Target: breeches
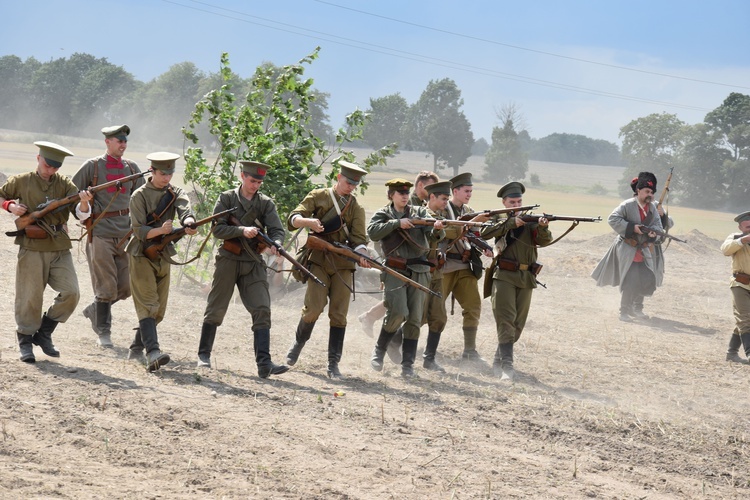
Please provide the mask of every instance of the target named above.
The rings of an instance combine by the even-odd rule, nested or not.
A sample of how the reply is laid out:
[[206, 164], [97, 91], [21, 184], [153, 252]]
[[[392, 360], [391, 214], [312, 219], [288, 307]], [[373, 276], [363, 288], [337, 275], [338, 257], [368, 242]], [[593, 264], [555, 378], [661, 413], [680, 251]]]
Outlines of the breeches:
[[[423, 316], [426, 292], [419, 290], [390, 275], [386, 274], [384, 280], [385, 291], [384, 298], [386, 313], [383, 323], [383, 329], [388, 332], [395, 332], [403, 323], [403, 335], [405, 339], [418, 339]], [[412, 273], [411, 279], [425, 286], [429, 283], [430, 273]]]
[[154, 262], [144, 256], [135, 256], [129, 255], [130, 282], [134, 304], [139, 321], [148, 318], [154, 318], [157, 324], [161, 322], [164, 317], [168, 300], [170, 281], [170, 264], [161, 258]]
[[442, 294], [445, 301], [452, 292], [462, 309], [463, 323], [464, 328], [478, 328], [481, 311], [481, 299], [478, 287], [478, 280], [469, 269], [462, 269], [454, 272], [443, 274], [443, 289]]
[[731, 290], [733, 298], [733, 310], [736, 323], [736, 333], [740, 334], [750, 333], [750, 291], [740, 286], [733, 286]]
[[[431, 294], [426, 294], [422, 321], [422, 325], [427, 324], [429, 332], [441, 333], [445, 328], [447, 321], [447, 312], [444, 298], [435, 296]], [[435, 280], [434, 278], [430, 283], [430, 289], [438, 293], [443, 293], [443, 289], [442, 278]]]
[[233, 260], [217, 255], [215, 263], [215, 270], [204, 316], [204, 322], [217, 326], [221, 325], [226, 314], [236, 285], [241, 299], [247, 311], [251, 314], [253, 322], [252, 330], [271, 329], [270, 297], [266, 272], [261, 264], [254, 262]]
[[131, 293], [129, 275], [129, 258], [124, 249], [116, 247], [120, 239], [114, 238], [103, 238], [94, 236], [91, 243], [87, 243], [85, 248], [93, 289], [97, 301], [108, 302], [112, 303], [121, 300], [127, 299]]
[[312, 263], [310, 271], [325, 284], [326, 289], [312, 281], [308, 280], [302, 313], [302, 319], [307, 323], [314, 323], [323, 312], [330, 297], [330, 303], [328, 313], [331, 327], [345, 328], [347, 324], [347, 317], [351, 293], [350, 288], [353, 283], [353, 270], [340, 270], [329, 273], [324, 267]]
[[517, 288], [512, 284], [505, 281], [494, 279], [493, 284], [491, 301], [496, 325], [498, 344], [514, 343], [519, 339], [524, 328], [529, 312], [533, 288]]

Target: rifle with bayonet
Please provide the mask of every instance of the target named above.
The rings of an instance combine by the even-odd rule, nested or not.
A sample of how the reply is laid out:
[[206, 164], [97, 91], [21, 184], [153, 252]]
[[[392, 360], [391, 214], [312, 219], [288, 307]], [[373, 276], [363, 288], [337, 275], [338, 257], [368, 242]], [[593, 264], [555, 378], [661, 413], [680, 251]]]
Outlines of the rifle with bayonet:
[[[77, 193], [64, 198], [51, 200], [38, 205], [33, 212], [28, 212], [15, 220], [16, 227], [19, 231], [24, 229], [28, 226], [37, 223], [47, 215], [61, 210], [68, 205], [76, 203], [81, 199], [78, 193]], [[148, 173], [148, 171], [144, 171], [101, 184], [87, 188], [87, 190], [93, 193], [112, 187], [120, 188], [123, 183], [132, 182]]]
[[143, 254], [152, 261], [157, 261], [162, 255], [163, 251], [169, 244], [177, 241], [183, 237], [186, 233], [186, 229], [190, 228], [194, 229], [236, 210], [236, 206], [227, 210], [217, 213], [188, 225], [173, 229], [169, 234], [159, 236], [146, 241], [143, 248]]
[[358, 262], [362, 259], [366, 260], [372, 267], [381, 271], [385, 272], [409, 285], [418, 289], [424, 292], [429, 293], [439, 298], [443, 298], [441, 294], [430, 289], [394, 270], [382, 264], [378, 261], [364, 254], [354, 251], [344, 244], [337, 242], [331, 243], [312, 235], [308, 235], [306, 246], [311, 249], [334, 253], [351, 261]]
[[590, 222], [601, 222], [602, 218], [600, 217], [585, 217], [571, 216], [547, 214], [526, 214], [517, 216], [527, 223], [538, 223], [540, 218], [544, 218], [551, 222], [555, 221]]
[[687, 243], [687, 241], [678, 238], [669, 234], [665, 231], [655, 228], [644, 225], [638, 225], [638, 226], [643, 234], [647, 234], [651, 232], [663, 238], [667, 238], [683, 243]]
[[495, 209], [481, 211], [477, 212], [473, 212], [462, 215], [458, 220], [470, 220], [480, 215], [486, 215], [490, 217], [501, 214], [508, 214], [513, 213], [524, 212], [532, 210], [541, 206], [537, 204], [535, 205], [529, 205], [511, 208]]
[[432, 226], [439, 221], [448, 226], [478, 227], [489, 227], [493, 225], [489, 223], [475, 222], [464, 220], [442, 219], [428, 218], [407, 218], [413, 225], [428, 226]]

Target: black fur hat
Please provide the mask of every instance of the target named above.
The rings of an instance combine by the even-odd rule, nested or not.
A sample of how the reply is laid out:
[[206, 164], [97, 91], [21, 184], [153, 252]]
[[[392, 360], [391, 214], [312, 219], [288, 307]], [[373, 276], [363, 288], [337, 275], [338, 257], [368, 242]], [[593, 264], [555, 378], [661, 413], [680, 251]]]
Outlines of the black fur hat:
[[645, 188], [649, 188], [655, 192], [656, 190], [657, 181], [656, 177], [653, 173], [649, 172], [641, 172], [638, 174], [638, 178], [636, 186], [636, 191]]

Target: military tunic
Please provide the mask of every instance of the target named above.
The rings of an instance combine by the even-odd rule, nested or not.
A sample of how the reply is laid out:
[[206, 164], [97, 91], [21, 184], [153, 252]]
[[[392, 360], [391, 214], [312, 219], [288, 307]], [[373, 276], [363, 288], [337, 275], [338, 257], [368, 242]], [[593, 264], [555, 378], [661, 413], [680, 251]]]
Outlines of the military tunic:
[[[422, 322], [425, 299], [424, 292], [406, 284], [391, 275], [383, 273], [384, 293], [386, 312], [382, 328], [387, 332], [394, 334], [403, 323], [403, 339], [418, 339]], [[430, 242], [442, 240], [445, 235], [444, 230], [436, 230], [430, 226], [417, 226], [406, 231], [414, 243], [407, 241], [397, 247], [389, 256], [397, 256], [408, 260], [412, 259], [425, 261]], [[373, 241], [381, 241], [400, 228], [400, 219], [405, 216], [405, 212], [397, 212], [392, 203], [377, 211], [373, 216], [368, 226], [368, 234]], [[396, 270], [405, 276], [425, 286], [430, 283], [430, 265], [414, 262], [406, 264], [407, 270]], [[426, 218], [429, 214], [424, 206], [414, 207], [406, 205], [410, 217]]]
[[515, 217], [495, 216], [491, 221], [495, 226], [483, 229], [481, 234], [483, 238], [504, 238], [506, 243], [504, 250], [499, 257], [520, 264], [520, 270], [505, 270], [497, 266], [492, 276], [492, 305], [496, 326], [498, 344], [514, 343], [519, 339], [524, 328], [529, 313], [533, 289], [536, 288], [536, 277], [528, 268], [537, 260], [537, 248], [549, 245], [553, 240], [549, 227], [541, 226], [535, 223], [528, 223], [516, 228]]
[[[15, 318], [18, 332], [25, 335], [32, 335], [39, 329], [42, 319], [43, 295], [47, 285], [58, 293], [53, 304], [46, 313], [49, 318], [57, 322], [65, 322], [75, 310], [80, 296], [78, 282], [72, 257], [70, 251], [72, 245], [64, 227], [77, 204], [73, 203], [56, 212], [46, 215], [43, 220], [58, 230], [56, 238], [31, 239], [23, 234], [16, 235], [14, 242], [19, 248], [16, 270]], [[52, 175], [49, 181], [45, 181], [35, 171], [10, 177], [0, 189], [0, 197], [26, 205], [30, 214], [37, 206], [48, 201], [67, 197], [75, 194], [79, 191], [69, 178], [56, 173]]]
[[[445, 300], [442, 296], [443, 290], [443, 269], [436, 266], [432, 269], [431, 278], [429, 289], [442, 295], [440, 297], [426, 293], [422, 325], [427, 324], [429, 332], [442, 333], [447, 323], [447, 313]], [[440, 241], [436, 239], [429, 242], [429, 246], [430, 250], [427, 255], [427, 259], [431, 262], [438, 263], [441, 252], [439, 246]], [[434, 212], [427, 208], [428, 216], [435, 218], [444, 218], [444, 212]], [[442, 231], [444, 236], [448, 234], [449, 230], [454, 230], [456, 226], [452, 226]]]
[[[442, 292], [443, 300], [447, 300], [451, 292], [462, 308], [463, 328], [477, 330], [481, 313], [481, 298], [478, 287], [478, 279], [472, 271], [469, 263], [462, 260], [463, 251], [472, 252], [471, 246], [465, 241], [460, 239], [463, 233], [462, 228], [458, 226], [452, 226], [446, 229], [446, 237], [440, 247], [446, 257], [446, 262], [443, 272], [443, 288]], [[460, 209], [449, 202], [446, 212], [447, 219], [458, 219], [463, 215], [474, 211], [467, 205], [463, 205]]]
[[[302, 320], [306, 323], [314, 323], [322, 313], [330, 298], [329, 313], [330, 326], [340, 328], [346, 327], [355, 263], [337, 255], [315, 250], [310, 252], [310, 271], [326, 285], [325, 290], [312, 281], [308, 281], [302, 314]], [[343, 198], [334, 192], [334, 196], [342, 213], [348, 235], [343, 227], [324, 233], [311, 233], [327, 241], [343, 243], [354, 249], [361, 247], [366, 248], [367, 240], [365, 225], [365, 212], [353, 194]], [[287, 222], [289, 231], [296, 231], [291, 221], [296, 215], [305, 218], [317, 218], [324, 224], [337, 217], [331, 196], [332, 187], [312, 190], [290, 214]], [[351, 197], [351, 202], [346, 206]]]
[[750, 286], [739, 282], [735, 277], [736, 273], [750, 274], [750, 245], [741, 243], [740, 241], [741, 233], [734, 233], [729, 235], [722, 244], [720, 248], [723, 254], [732, 257], [732, 271], [733, 275], [730, 281], [730, 288], [733, 298], [733, 309], [736, 325], [734, 333], [738, 335], [750, 333]]
[[[154, 318], [157, 324], [164, 318], [169, 293], [170, 277], [170, 263], [163, 258], [152, 261], [142, 253], [149, 230], [163, 226], [164, 221], [174, 219], [176, 214], [183, 225], [185, 220], [190, 217], [194, 218], [187, 195], [181, 188], [170, 185], [163, 189], [156, 189], [150, 180], [134, 192], [129, 204], [131, 223], [133, 237], [128, 244], [126, 250], [129, 255], [129, 263], [130, 281], [134, 304], [139, 321], [148, 318]], [[149, 225], [148, 216], [155, 211], [168, 189], [174, 191], [175, 201], [160, 218]], [[163, 250], [169, 256], [177, 255], [172, 243]]]
[[[249, 240], [244, 237], [241, 227], [230, 224], [226, 216], [217, 220], [213, 233], [215, 237], [222, 240], [245, 239], [249, 252], [243, 247], [239, 256], [221, 247], [216, 255], [214, 275], [203, 322], [217, 326], [221, 325], [228, 309], [235, 286], [247, 311], [251, 313], [253, 321], [252, 330], [271, 329], [271, 304], [266, 269], [261, 255], [257, 251], [258, 238]], [[273, 200], [259, 191], [250, 199], [244, 198], [239, 187], [222, 193], [216, 203], [214, 210], [214, 214], [236, 207], [232, 215], [238, 219], [243, 227], [256, 226], [273, 240], [283, 244], [285, 232]]]
[[[129, 204], [132, 193], [145, 182], [142, 177], [123, 184], [119, 191], [115, 186], [95, 193], [91, 219], [92, 223], [103, 214], [91, 231], [91, 236], [85, 248], [94, 294], [97, 301], [111, 303], [129, 298], [130, 292], [128, 258], [123, 245], [118, 244], [130, 231]], [[119, 161], [109, 155], [105, 154], [98, 157], [87, 160], [73, 177], [72, 181], [81, 189], [115, 180], [141, 172], [137, 164], [130, 160], [123, 159]]]

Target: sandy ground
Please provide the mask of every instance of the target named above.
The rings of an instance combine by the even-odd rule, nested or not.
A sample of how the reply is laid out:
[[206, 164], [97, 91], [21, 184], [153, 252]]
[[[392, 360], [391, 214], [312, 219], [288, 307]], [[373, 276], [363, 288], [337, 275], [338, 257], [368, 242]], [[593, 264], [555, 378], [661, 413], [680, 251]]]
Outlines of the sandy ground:
[[[380, 299], [376, 294], [359, 294], [351, 305], [342, 369], [347, 379], [336, 383], [325, 377], [328, 320], [322, 317], [298, 364], [289, 373], [265, 380], [258, 379], [253, 357], [249, 315], [239, 303], [233, 304], [216, 340], [213, 369], [196, 369], [195, 360], [206, 295], [192, 282], [174, 280], [167, 317], [159, 328], [161, 344], [174, 361], [153, 375], [125, 357], [136, 321], [131, 300], [114, 306], [114, 349], [101, 350], [81, 309], [93, 299], [82, 250], [73, 249], [83, 295], [77, 312], [53, 334], [62, 358], [48, 358], [36, 348], [37, 364], [18, 362], [13, 311], [16, 248], [10, 238], [0, 240], [2, 302], [0, 318], [0, 498], [581, 498], [746, 498], [750, 492], [748, 469], [750, 406], [747, 396], [750, 366], [724, 362], [726, 346], [733, 324], [728, 278], [731, 261], [717, 250], [720, 242], [694, 231], [684, 235], [688, 245], [673, 243], [666, 252], [667, 272], [664, 285], [645, 303], [652, 320], [629, 324], [618, 321], [619, 292], [613, 288], [597, 288], [589, 275], [614, 236], [580, 237], [575, 232], [554, 246], [539, 251], [544, 270], [540, 278], [549, 288], [535, 290], [530, 319], [516, 350], [517, 382], [501, 383], [488, 368], [478, 370], [460, 363], [462, 341], [459, 307], [449, 321], [437, 358], [447, 369], [445, 376], [427, 372], [418, 365], [419, 380], [405, 381], [392, 363], [380, 374], [368, 366], [373, 343], [355, 317]], [[274, 290], [272, 342], [273, 360], [281, 362], [292, 340], [304, 289], [293, 286]], [[485, 298], [478, 349], [490, 362], [497, 344], [489, 300]], [[376, 291], [376, 284], [363, 279], [361, 291]], [[12, 222], [0, 216], [0, 229], [9, 230]], [[556, 221], [551, 228], [559, 235], [567, 226]]]

